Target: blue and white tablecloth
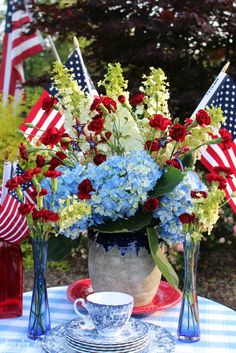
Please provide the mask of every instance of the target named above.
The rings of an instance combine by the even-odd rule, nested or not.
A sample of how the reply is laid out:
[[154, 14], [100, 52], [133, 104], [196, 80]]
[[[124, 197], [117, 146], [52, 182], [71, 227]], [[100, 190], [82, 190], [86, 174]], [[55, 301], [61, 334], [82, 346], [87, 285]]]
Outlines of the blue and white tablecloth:
[[[177, 341], [176, 348], [176, 353], [236, 353], [236, 312], [218, 303], [199, 297], [200, 320], [201, 328], [201, 340], [196, 343], [182, 343]], [[31, 293], [24, 293], [24, 308], [22, 317], [14, 319], [4, 319], [0, 320], [0, 353], [43, 353], [44, 351], [41, 347], [41, 343], [27, 339], [27, 332], [28, 320], [31, 298]], [[52, 328], [68, 320], [72, 319], [76, 316], [73, 310], [72, 302], [71, 304], [66, 297], [66, 287], [56, 287], [48, 289], [51, 316]], [[179, 305], [167, 310], [157, 312], [147, 316], [138, 316], [144, 320], [159, 325], [170, 331], [174, 336], [176, 333], [179, 311]]]

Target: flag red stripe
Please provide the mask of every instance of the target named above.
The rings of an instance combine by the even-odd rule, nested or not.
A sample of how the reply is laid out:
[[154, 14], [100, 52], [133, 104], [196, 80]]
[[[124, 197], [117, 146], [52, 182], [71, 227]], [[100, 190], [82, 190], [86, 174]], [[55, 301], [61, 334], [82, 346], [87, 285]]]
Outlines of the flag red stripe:
[[22, 241], [29, 233], [27, 222], [25, 216], [21, 215], [18, 209], [20, 202], [8, 193], [0, 209], [0, 237], [8, 241], [12, 242], [16, 242], [20, 240]]
[[23, 26], [28, 23], [30, 23], [30, 18], [27, 14], [26, 16], [16, 21], [13, 20], [12, 23], [12, 28], [15, 29], [16, 29]]
[[42, 46], [43, 45], [39, 44], [24, 51], [19, 55], [15, 57], [12, 61], [13, 66], [18, 64], [29, 57], [30, 57], [42, 51]]
[[[3, 44], [2, 55], [2, 59], [0, 71], [0, 91], [3, 91], [4, 89], [4, 80], [6, 68], [6, 62], [7, 54], [6, 56], [8, 44], [8, 35], [7, 33], [4, 37]], [[11, 65], [11, 63], [7, 63], [10, 65]]]
[[13, 40], [12, 44], [12, 48], [14, 48], [23, 43], [27, 41], [36, 37], [35, 33], [31, 33], [33, 34], [27, 35], [25, 34], [18, 37]]

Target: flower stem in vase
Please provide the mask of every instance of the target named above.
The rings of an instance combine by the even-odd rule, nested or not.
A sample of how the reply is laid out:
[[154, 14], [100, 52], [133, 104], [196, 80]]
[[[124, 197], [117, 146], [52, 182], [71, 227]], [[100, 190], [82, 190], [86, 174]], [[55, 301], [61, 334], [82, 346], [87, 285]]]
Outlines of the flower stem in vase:
[[48, 302], [47, 290], [45, 277], [47, 260], [47, 252], [48, 242], [44, 240], [32, 239], [33, 254], [34, 260], [34, 283], [32, 297], [30, 313], [28, 331], [28, 337], [32, 339], [38, 339], [43, 338], [45, 334], [51, 327], [50, 320], [50, 316]]
[[186, 342], [195, 342], [200, 340], [200, 331], [199, 316], [198, 303], [196, 289], [196, 284], [197, 266], [198, 258], [200, 243], [195, 243], [190, 240], [186, 240], [184, 244], [184, 272], [185, 270], [183, 295], [180, 312], [179, 319], [177, 334], [179, 340]]

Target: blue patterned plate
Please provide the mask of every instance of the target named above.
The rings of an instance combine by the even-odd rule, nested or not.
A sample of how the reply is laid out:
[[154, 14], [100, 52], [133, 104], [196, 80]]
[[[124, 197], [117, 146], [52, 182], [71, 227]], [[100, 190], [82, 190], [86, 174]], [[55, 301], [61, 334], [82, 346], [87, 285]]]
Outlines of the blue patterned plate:
[[[142, 353], [173, 353], [175, 349], [175, 340], [173, 336], [166, 330], [160, 327], [150, 323], [145, 322], [148, 329], [149, 335], [149, 342], [148, 347], [144, 349]], [[46, 352], [51, 353], [74, 353], [77, 352], [73, 349], [68, 347], [66, 343], [65, 326], [67, 325], [60, 325], [48, 332], [45, 336], [43, 342], [43, 346]], [[91, 349], [87, 352], [91, 353]], [[110, 350], [105, 352], [110, 353]]]
[[134, 343], [143, 339], [147, 336], [148, 332], [147, 327], [145, 323], [139, 320], [131, 318], [120, 335], [116, 337], [110, 338], [99, 336], [93, 324], [90, 323], [92, 321], [81, 318], [77, 318], [67, 323], [66, 328], [66, 336], [70, 339], [79, 343], [83, 343], [98, 346], [120, 346], [124, 344]]
[[101, 351], [106, 353], [107, 352], [117, 352], [118, 348], [120, 352], [131, 352], [135, 351], [135, 352], [147, 346], [149, 342], [149, 338], [148, 336], [143, 340], [142, 340], [137, 343], [133, 344], [128, 344], [119, 346], [98, 346], [85, 344], [81, 342], [82, 343], [77, 343], [71, 340], [69, 340], [66, 336], [66, 343], [72, 348], [83, 351], [94, 350], [98, 351], [99, 352]]
[[135, 348], [137, 349], [140, 345], [147, 344], [149, 340], [148, 334], [144, 339], [131, 343], [121, 345], [117, 344], [113, 345], [103, 345], [89, 344], [82, 342], [78, 343], [78, 342], [67, 337], [66, 338], [66, 342], [71, 346], [80, 347], [82, 348], [83, 347], [87, 349], [92, 348], [101, 349], [105, 351], [113, 350], [117, 350], [117, 347], [121, 348], [119, 349]]

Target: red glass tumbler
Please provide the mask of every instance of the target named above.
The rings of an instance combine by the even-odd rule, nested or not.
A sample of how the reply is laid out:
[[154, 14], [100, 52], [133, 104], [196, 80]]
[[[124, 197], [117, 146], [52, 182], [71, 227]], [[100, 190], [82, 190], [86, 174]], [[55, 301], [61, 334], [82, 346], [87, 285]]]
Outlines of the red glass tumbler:
[[7, 318], [12, 318], [17, 317], [22, 315], [22, 274], [23, 270], [22, 261], [22, 255], [21, 250], [19, 244], [12, 244], [5, 241], [0, 241], [0, 319]]

